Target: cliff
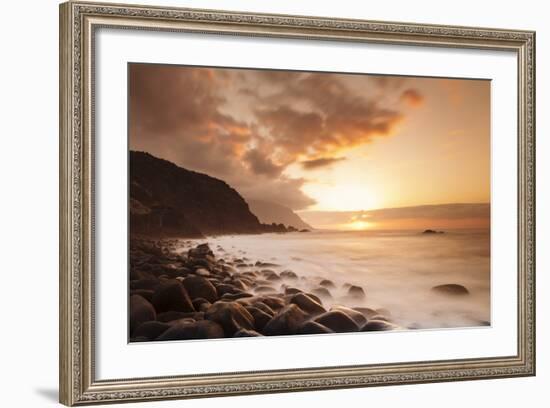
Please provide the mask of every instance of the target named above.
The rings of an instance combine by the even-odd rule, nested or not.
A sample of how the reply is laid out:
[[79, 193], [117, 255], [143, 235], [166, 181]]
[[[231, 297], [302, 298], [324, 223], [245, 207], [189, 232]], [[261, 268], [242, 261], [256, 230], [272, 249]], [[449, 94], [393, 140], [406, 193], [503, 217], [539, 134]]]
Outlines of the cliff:
[[221, 180], [179, 167], [172, 163], [143, 152], [131, 151], [129, 155], [130, 171], [130, 233], [154, 236], [168, 236], [197, 237], [213, 234], [256, 233], [268, 231], [271, 227], [262, 225], [258, 219], [250, 210], [248, 205], [238, 192]]
[[305, 229], [311, 230], [313, 228], [305, 222], [295, 213], [290, 208], [277, 204], [259, 200], [248, 200], [249, 206], [251, 210], [258, 218], [262, 223], [269, 224], [275, 223], [293, 227], [300, 230]]

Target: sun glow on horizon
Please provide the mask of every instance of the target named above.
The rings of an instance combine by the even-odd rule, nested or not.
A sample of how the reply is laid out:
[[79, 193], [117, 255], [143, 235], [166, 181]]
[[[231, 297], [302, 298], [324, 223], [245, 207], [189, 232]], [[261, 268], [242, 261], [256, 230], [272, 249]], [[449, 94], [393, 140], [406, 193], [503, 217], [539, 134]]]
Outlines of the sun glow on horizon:
[[354, 183], [335, 185], [315, 184], [306, 184], [302, 189], [307, 195], [315, 199], [319, 203], [307, 209], [309, 210], [338, 211], [355, 211], [368, 210], [377, 208], [377, 202], [370, 191], [364, 184], [358, 183]]
[[375, 225], [374, 223], [362, 220], [356, 220], [350, 223], [341, 225], [342, 229], [351, 230], [357, 230], [357, 231], [370, 229], [374, 227]]

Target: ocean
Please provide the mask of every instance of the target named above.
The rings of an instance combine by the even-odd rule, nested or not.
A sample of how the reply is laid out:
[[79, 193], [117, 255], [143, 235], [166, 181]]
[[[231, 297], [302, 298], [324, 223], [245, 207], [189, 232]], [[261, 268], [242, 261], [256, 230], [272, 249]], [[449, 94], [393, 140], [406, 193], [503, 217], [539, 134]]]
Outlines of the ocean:
[[[252, 264], [258, 261], [276, 264], [274, 271], [293, 270], [301, 279], [288, 285], [308, 291], [316, 287], [321, 279], [330, 279], [336, 286], [330, 290], [333, 299], [323, 299], [324, 306], [329, 307], [336, 304], [351, 307], [368, 307], [372, 309], [381, 309], [395, 323], [404, 328], [417, 329], [477, 326], [490, 324], [490, 230], [451, 230], [441, 234], [423, 234], [418, 231], [314, 231], [307, 233], [240, 235], [210, 237], [204, 240], [194, 240], [193, 244], [208, 242], [217, 257], [229, 260], [239, 258]], [[470, 294], [465, 296], [448, 296], [435, 293], [431, 288], [443, 284], [459, 284], [467, 288]], [[364, 289], [366, 296], [362, 301], [347, 296], [346, 284], [358, 285]]]

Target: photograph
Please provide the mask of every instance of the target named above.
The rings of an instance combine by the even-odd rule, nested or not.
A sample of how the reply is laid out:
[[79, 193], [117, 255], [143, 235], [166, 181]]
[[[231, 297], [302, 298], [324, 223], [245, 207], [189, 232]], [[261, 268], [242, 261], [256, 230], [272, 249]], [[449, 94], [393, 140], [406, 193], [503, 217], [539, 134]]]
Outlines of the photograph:
[[376, 332], [491, 327], [491, 79], [484, 79], [385, 75], [381, 73], [304, 71], [128, 62], [128, 111], [128, 293], [128, 331], [129, 343], [269, 336], [324, 335], [343, 333], [366, 336]]

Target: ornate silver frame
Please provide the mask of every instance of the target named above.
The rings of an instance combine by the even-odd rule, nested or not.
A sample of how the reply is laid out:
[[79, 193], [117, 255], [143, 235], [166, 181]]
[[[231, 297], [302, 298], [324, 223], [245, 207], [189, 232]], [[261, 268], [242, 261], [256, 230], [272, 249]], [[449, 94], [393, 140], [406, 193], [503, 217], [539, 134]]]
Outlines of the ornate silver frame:
[[[241, 13], [235, 12], [76, 2], [68, 2], [60, 5], [60, 401], [67, 405], [293, 391], [522, 376], [535, 375], [535, 32], [525, 31], [307, 17]], [[248, 373], [183, 376], [164, 378], [145, 378], [96, 380], [94, 373], [94, 329], [93, 306], [94, 302], [93, 235], [93, 50], [95, 29], [106, 26], [120, 28], [327, 40], [376, 42], [385, 44], [422, 45], [514, 51], [517, 55], [518, 67], [518, 261], [518, 349], [516, 355], [488, 358], [358, 366], [330, 367]]]

